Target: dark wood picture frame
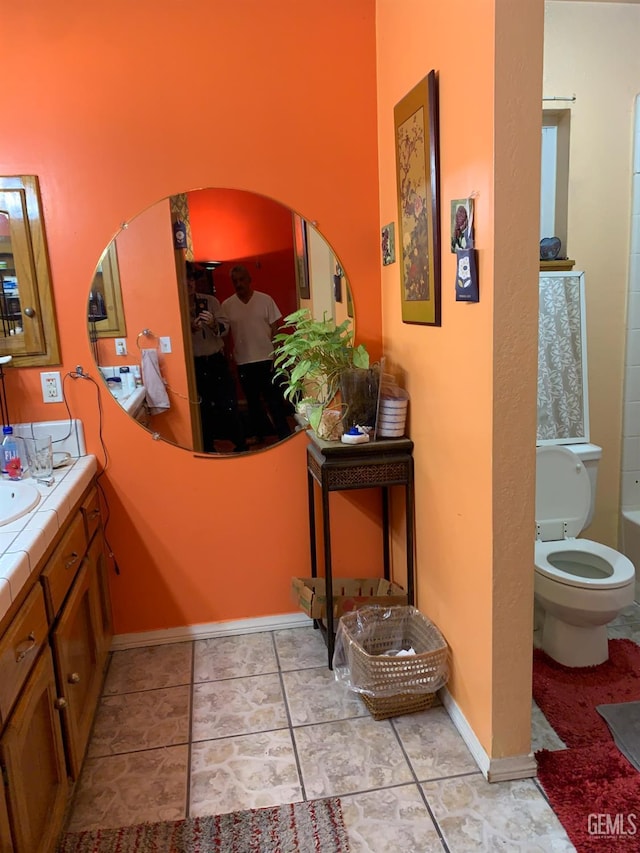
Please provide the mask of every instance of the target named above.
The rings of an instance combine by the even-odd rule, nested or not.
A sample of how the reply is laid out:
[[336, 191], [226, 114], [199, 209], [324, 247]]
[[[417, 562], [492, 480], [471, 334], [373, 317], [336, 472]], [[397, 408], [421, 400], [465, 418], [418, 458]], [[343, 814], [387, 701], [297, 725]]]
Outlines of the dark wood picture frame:
[[309, 265], [308, 252], [307, 227], [307, 222], [302, 217], [293, 212], [293, 231], [296, 281], [299, 299], [310, 299], [311, 295], [310, 290]]
[[440, 208], [439, 201], [439, 137], [437, 83], [436, 71], [432, 70], [394, 108], [394, 121], [397, 179], [398, 217], [402, 314], [402, 322], [441, 326]]

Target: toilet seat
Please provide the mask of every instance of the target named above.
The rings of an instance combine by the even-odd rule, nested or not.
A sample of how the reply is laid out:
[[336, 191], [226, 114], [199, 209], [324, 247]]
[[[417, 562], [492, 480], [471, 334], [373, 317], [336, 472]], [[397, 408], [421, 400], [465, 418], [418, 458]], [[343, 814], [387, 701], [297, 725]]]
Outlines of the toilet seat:
[[591, 487], [589, 476], [583, 463], [573, 452], [562, 446], [551, 445], [537, 448], [536, 457], [536, 539], [544, 541], [562, 540], [566, 538], [576, 538], [584, 527], [589, 513], [591, 500]]
[[[536, 572], [556, 583], [584, 590], [612, 590], [627, 586], [635, 580], [635, 568], [628, 558], [613, 548], [587, 539], [576, 538], [583, 528], [590, 510], [591, 486], [588, 473], [581, 460], [570, 450], [562, 446], [551, 445], [537, 448], [536, 461], [536, 523], [535, 566]], [[580, 567], [575, 573], [569, 570], [570, 561]], [[553, 565], [552, 560], [561, 565]]]
[[[550, 580], [568, 586], [584, 589], [603, 590], [621, 588], [631, 583], [635, 578], [635, 568], [627, 557], [611, 547], [586, 539], [569, 539], [559, 541], [535, 542], [535, 570]], [[591, 566], [596, 565], [597, 569], [604, 572], [606, 576], [592, 577], [572, 574], [549, 562], [549, 558], [559, 555], [561, 560], [563, 553], [569, 555], [570, 553], [576, 556], [576, 562], [582, 563], [588, 571]]]

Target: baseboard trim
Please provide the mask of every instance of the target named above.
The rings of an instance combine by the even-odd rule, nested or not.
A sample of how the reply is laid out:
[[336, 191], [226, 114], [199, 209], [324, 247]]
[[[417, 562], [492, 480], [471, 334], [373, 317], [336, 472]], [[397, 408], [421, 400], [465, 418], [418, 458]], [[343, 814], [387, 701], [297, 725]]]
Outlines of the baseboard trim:
[[466, 744], [478, 766], [488, 782], [498, 782], [535, 777], [537, 773], [537, 766], [532, 753], [493, 759], [489, 757], [457, 704], [445, 686], [439, 690], [438, 694], [454, 725]]
[[114, 635], [111, 644], [112, 651], [178, 642], [229, 636], [241, 634], [302, 627], [313, 625], [312, 620], [302, 612], [266, 617], [262, 617], [233, 621], [209, 623], [145, 632]]

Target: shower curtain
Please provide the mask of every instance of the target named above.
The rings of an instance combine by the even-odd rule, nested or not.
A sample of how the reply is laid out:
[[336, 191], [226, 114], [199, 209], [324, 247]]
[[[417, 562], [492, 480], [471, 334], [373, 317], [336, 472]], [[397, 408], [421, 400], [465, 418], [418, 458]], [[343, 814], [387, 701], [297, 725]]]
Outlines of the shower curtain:
[[584, 275], [580, 273], [546, 273], [539, 276], [539, 328], [537, 412], [538, 416], [537, 441], [588, 441], [588, 418], [584, 299]]

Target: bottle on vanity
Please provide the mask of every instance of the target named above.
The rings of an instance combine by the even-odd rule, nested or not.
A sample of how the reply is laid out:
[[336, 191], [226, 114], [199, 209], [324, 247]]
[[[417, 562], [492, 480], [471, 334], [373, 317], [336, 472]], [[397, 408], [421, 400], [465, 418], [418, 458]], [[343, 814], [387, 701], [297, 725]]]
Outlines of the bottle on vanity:
[[2, 473], [8, 475], [10, 479], [15, 480], [21, 479], [22, 473], [22, 467], [20, 450], [17, 438], [14, 435], [12, 426], [7, 425], [3, 427], [3, 439], [1, 449]]

